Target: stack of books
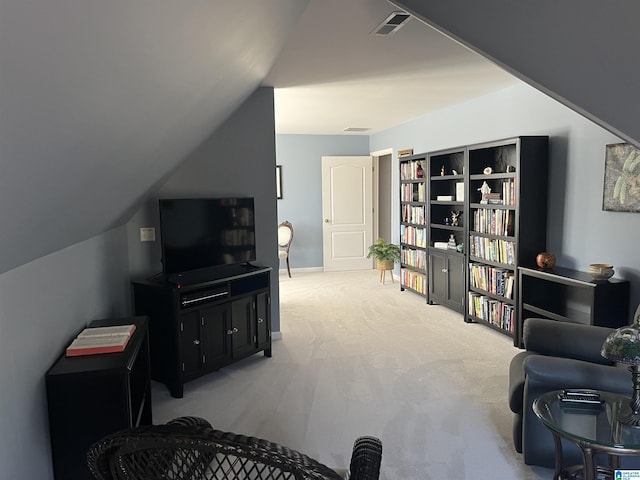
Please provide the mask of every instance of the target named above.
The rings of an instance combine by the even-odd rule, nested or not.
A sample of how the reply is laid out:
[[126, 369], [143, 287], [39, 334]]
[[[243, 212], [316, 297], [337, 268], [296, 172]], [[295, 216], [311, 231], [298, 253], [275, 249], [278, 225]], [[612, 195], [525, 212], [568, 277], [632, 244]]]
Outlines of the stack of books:
[[67, 348], [66, 353], [66, 357], [122, 352], [125, 348], [135, 329], [135, 324], [122, 325], [101, 327], [89, 327], [81, 331]]

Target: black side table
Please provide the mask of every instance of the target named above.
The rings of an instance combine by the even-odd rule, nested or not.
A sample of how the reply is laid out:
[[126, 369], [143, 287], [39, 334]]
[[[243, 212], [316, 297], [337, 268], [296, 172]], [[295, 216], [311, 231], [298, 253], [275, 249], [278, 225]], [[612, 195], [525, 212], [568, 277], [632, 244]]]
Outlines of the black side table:
[[[591, 390], [599, 394], [604, 403], [600, 405], [585, 405], [561, 402], [558, 397], [559, 391], [554, 391], [543, 394], [534, 401], [533, 406], [534, 413], [553, 434], [556, 452], [554, 480], [574, 478], [577, 472], [582, 471], [584, 480], [596, 480], [601, 474], [608, 478], [613, 478], [614, 471], [618, 468], [620, 456], [640, 456], [640, 429], [623, 425], [617, 421], [617, 416], [623, 404], [629, 401], [627, 397], [607, 392]], [[562, 437], [578, 445], [583, 455], [583, 464], [566, 468], [563, 466]], [[609, 465], [596, 465], [595, 456], [600, 453], [607, 453]]]

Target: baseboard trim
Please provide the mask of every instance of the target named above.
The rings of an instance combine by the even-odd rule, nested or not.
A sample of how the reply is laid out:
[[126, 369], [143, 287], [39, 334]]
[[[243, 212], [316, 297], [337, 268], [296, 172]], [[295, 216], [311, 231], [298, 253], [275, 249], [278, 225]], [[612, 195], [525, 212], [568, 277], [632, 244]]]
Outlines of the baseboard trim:
[[271, 339], [274, 340], [281, 340], [282, 338], [282, 332], [280, 331], [275, 331], [271, 333]]
[[[292, 275], [297, 272], [322, 272], [324, 268], [320, 267], [302, 267], [304, 268], [299, 268], [291, 269]], [[282, 269], [279, 269], [279, 273], [284, 275], [288, 275], [286, 268]]]

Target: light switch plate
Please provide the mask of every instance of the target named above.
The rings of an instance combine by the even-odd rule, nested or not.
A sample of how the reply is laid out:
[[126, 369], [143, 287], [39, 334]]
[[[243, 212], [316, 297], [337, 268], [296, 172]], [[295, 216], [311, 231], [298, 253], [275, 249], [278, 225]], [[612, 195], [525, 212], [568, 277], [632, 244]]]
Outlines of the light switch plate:
[[142, 227], [144, 228], [140, 228], [140, 241], [143, 242], [155, 241], [156, 240], [155, 233], [155, 228], [153, 227]]

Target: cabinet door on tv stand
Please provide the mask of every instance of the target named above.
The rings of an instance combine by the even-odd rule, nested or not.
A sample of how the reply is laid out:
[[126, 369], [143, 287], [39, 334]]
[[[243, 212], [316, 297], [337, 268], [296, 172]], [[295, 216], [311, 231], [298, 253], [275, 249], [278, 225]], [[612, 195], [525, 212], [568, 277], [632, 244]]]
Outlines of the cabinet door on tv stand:
[[241, 358], [256, 351], [256, 336], [255, 329], [256, 321], [255, 296], [248, 296], [239, 299], [232, 302], [232, 352], [233, 358]]
[[264, 350], [264, 355], [270, 358], [272, 354], [271, 347], [271, 338], [270, 305], [270, 300], [268, 292], [257, 294], [256, 297], [257, 327], [256, 329], [257, 337], [257, 346], [258, 350]]
[[194, 311], [180, 314], [181, 330], [182, 364], [181, 369], [185, 378], [188, 379], [196, 377], [201, 369], [201, 345], [202, 341], [200, 327], [200, 316], [199, 311]]
[[219, 369], [232, 362], [231, 347], [231, 337], [230, 333], [231, 323], [230, 318], [231, 310], [229, 304], [224, 304], [217, 306], [206, 308], [201, 311], [201, 322], [203, 345], [203, 370], [207, 372]]

